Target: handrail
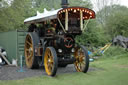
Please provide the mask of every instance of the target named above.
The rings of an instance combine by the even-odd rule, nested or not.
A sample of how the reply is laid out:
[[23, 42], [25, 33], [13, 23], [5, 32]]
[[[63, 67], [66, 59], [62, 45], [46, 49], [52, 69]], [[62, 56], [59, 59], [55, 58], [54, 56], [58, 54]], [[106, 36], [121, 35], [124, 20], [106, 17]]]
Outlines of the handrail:
[[89, 19], [88, 19], [86, 24], [84, 26], [83, 31], [86, 29], [88, 24], [90, 20], [90, 16]]
[[61, 22], [59, 18], [57, 18], [64, 32], [66, 33], [66, 29], [65, 31], [64, 27]]

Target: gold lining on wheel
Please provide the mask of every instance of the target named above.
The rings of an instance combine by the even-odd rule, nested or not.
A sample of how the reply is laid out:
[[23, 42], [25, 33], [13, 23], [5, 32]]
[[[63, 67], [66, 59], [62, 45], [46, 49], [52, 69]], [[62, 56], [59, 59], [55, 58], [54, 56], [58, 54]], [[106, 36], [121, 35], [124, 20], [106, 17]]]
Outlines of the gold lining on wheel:
[[78, 47], [75, 51], [75, 54], [74, 55], [76, 60], [74, 64], [76, 69], [78, 72], [82, 72], [84, 69], [86, 65], [85, 61], [87, 61], [85, 59], [86, 57], [83, 49], [81, 48], [78, 49]]
[[50, 49], [51, 48], [46, 48], [44, 59], [44, 61], [45, 69], [47, 74], [50, 75], [52, 74], [54, 61], [53, 60], [53, 55]]
[[32, 66], [33, 60], [33, 42], [31, 36], [29, 34], [26, 36], [25, 45], [25, 53], [26, 63], [29, 68]]

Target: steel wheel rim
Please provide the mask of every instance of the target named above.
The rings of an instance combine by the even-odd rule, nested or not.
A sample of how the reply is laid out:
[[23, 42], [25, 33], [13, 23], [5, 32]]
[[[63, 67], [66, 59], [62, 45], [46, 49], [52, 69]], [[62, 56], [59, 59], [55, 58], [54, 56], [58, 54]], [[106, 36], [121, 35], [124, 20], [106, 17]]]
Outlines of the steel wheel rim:
[[86, 65], [86, 57], [83, 49], [81, 48], [78, 49], [77, 48], [74, 55], [76, 60], [74, 63], [75, 67], [75, 68], [78, 72], [82, 72], [84, 69]]
[[29, 68], [32, 66], [33, 60], [33, 42], [31, 36], [29, 34], [26, 36], [25, 45], [25, 53], [26, 63]]
[[45, 54], [44, 58], [45, 56], [44, 61], [45, 69], [47, 74], [50, 75], [51, 75], [54, 67], [53, 63], [54, 65], [53, 55], [50, 49], [48, 48], [47, 47]]

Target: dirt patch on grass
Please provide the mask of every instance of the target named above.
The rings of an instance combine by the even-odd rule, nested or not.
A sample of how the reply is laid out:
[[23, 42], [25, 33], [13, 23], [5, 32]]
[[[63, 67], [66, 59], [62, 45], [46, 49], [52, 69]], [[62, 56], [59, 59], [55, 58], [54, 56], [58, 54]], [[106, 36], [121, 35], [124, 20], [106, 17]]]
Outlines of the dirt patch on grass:
[[[31, 70], [33, 69], [29, 69], [25, 67], [23, 67], [23, 71], [25, 72], [18, 72], [20, 71], [20, 67], [12, 67], [8, 66], [4, 66], [0, 68], [0, 80], [15, 80], [22, 79], [26, 78], [39, 76], [46, 75], [48, 75], [44, 72], [46, 71], [42, 68]], [[69, 65], [65, 68], [58, 68], [57, 75], [67, 73], [71, 73], [76, 72], [75, 67], [74, 69], [74, 65]], [[89, 71], [94, 71], [98, 69], [96, 68], [91, 68], [90, 66]]]
[[116, 67], [123, 68], [128, 68], [128, 65], [116, 65]]

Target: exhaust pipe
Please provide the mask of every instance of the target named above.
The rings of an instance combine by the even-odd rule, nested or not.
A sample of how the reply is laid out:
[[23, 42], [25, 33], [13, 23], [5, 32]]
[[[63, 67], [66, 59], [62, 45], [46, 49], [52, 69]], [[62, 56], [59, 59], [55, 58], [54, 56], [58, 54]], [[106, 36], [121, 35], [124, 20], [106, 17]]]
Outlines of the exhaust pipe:
[[61, 4], [62, 8], [67, 8], [69, 4], [68, 1], [69, 0], [61, 0]]

